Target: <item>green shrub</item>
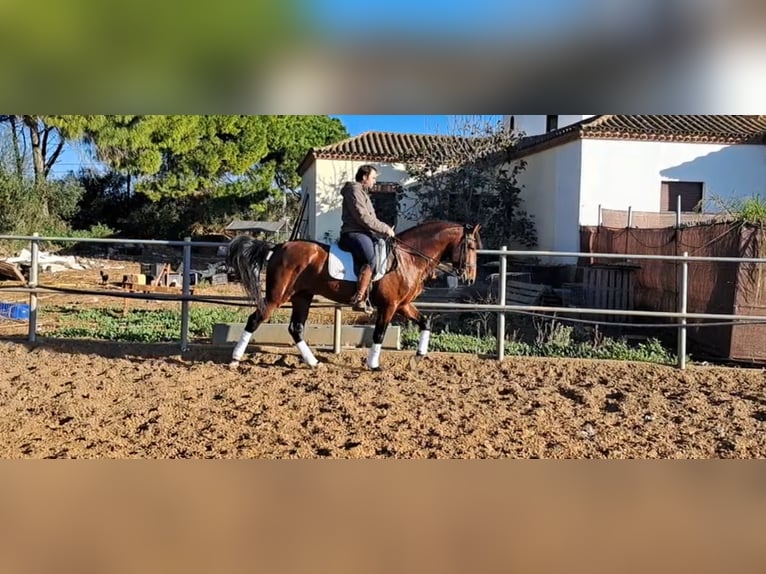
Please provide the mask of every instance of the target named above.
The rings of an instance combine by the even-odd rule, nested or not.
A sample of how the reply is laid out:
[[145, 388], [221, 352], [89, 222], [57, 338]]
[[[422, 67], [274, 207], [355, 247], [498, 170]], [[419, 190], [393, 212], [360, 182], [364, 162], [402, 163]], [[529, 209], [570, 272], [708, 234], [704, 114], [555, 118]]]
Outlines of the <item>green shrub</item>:
[[[659, 340], [653, 339], [631, 346], [623, 339], [600, 338], [596, 341], [574, 341], [572, 337], [572, 327], [560, 325], [551, 330], [548, 337], [540, 336], [532, 343], [512, 339], [506, 342], [505, 351], [506, 356], [526, 356], [599, 359], [637, 361], [665, 364], [675, 364], [677, 359], [672, 353], [662, 346]], [[497, 338], [489, 336], [480, 338], [468, 335], [445, 332], [436, 332], [431, 335], [429, 347], [433, 351], [482, 354], [496, 354]], [[420, 332], [414, 327], [409, 327], [402, 332], [402, 346], [406, 349], [416, 349]]]

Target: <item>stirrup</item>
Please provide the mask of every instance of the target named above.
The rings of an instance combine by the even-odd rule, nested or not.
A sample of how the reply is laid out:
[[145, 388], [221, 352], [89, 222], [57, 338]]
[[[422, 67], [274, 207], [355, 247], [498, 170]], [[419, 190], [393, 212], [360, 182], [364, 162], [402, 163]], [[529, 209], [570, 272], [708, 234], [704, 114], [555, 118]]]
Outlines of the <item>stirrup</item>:
[[367, 299], [358, 300], [352, 303], [352, 310], [359, 311], [369, 315], [372, 314], [373, 310], [369, 303]]

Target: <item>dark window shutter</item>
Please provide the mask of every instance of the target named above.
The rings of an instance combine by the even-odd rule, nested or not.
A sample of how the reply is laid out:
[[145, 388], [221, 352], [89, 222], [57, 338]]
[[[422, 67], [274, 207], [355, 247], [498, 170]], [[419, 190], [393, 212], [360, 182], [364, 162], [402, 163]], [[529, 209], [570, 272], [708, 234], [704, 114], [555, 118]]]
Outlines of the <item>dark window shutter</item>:
[[703, 186], [702, 182], [682, 182], [662, 182], [661, 189], [660, 210], [675, 212], [677, 205], [678, 197], [681, 196], [681, 212], [691, 212], [700, 211], [700, 202], [702, 198], [702, 190]]
[[398, 184], [390, 183], [378, 182], [372, 190], [370, 196], [378, 219], [393, 227], [396, 225], [398, 216], [398, 196], [401, 188]]
[[546, 132], [549, 132], [558, 129], [558, 115], [546, 115]]

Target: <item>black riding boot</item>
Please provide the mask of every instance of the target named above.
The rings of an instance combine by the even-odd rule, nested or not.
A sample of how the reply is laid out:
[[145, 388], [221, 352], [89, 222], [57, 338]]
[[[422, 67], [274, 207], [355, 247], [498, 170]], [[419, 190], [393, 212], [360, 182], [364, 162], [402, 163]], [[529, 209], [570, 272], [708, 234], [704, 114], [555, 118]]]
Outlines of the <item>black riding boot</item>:
[[365, 265], [360, 269], [357, 284], [357, 290], [352, 299], [351, 300], [353, 310], [360, 311], [370, 314], [372, 310], [368, 304], [367, 300], [368, 296], [368, 292], [372, 277], [372, 269], [370, 265]]

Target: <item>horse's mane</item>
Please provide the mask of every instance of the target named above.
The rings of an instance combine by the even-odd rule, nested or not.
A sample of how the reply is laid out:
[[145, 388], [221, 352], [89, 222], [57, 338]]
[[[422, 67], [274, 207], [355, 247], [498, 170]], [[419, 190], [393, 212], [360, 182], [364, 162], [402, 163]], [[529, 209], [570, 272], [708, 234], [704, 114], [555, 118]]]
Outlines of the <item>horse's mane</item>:
[[454, 222], [442, 220], [430, 220], [410, 228], [400, 233], [398, 237], [405, 240], [411, 237], [417, 235], [435, 234], [445, 229], [456, 227], [462, 227], [461, 224]]

